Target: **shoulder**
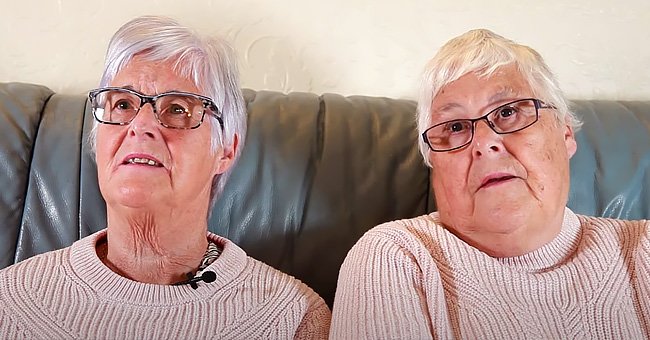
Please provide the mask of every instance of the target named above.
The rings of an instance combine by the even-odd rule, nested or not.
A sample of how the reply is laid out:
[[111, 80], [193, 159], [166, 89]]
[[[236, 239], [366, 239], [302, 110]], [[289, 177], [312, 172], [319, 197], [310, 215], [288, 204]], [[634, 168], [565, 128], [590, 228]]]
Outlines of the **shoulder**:
[[103, 230], [76, 241], [71, 246], [37, 255], [0, 270], [0, 301], [13, 301], [19, 303], [21, 299], [25, 300], [36, 301], [39, 296], [49, 294], [59, 289], [65, 283], [77, 282], [73, 263], [75, 257], [83, 260], [88, 253], [92, 253], [94, 249], [93, 245], [97, 238], [105, 234]]
[[[274, 328], [290, 330], [295, 339], [326, 339], [331, 321], [331, 311], [323, 299], [312, 289], [298, 279], [251, 257], [245, 255], [245, 266], [238, 276], [233, 278], [231, 288], [232, 295], [240, 296], [235, 300], [248, 301], [245, 306], [238, 306], [247, 310], [248, 315], [257, 315], [251, 319], [263, 319]], [[283, 335], [276, 334], [262, 337], [283, 338]]]
[[577, 215], [586, 238], [585, 242], [592, 243], [596, 245], [613, 247], [624, 253], [641, 253], [645, 256], [650, 256], [650, 221], [646, 220], [627, 220]]
[[73, 254], [83, 251], [84, 245], [92, 243], [99, 233], [96, 233], [85, 237], [75, 242], [70, 246], [60, 249], [47, 252], [28, 258], [8, 267], [0, 270], [0, 294], [6, 291], [6, 285], [11, 283], [12, 287], [23, 289], [32, 288], [36, 289], [49, 282], [51, 283], [54, 278], [62, 275], [69, 274], [72, 269], [71, 261]]
[[[248, 301], [247, 306], [242, 306], [238, 308], [245, 308], [248, 315], [252, 315], [251, 319], [262, 319], [276, 331], [284, 328], [294, 339], [326, 339], [329, 331], [331, 319], [331, 311], [323, 299], [311, 288], [296, 278], [251, 257], [247, 256], [246, 261], [246, 267], [238, 278], [233, 281], [233, 293], [240, 296], [239, 300]], [[284, 338], [286, 335], [272, 334], [261, 336], [265, 338]]]
[[304, 305], [305, 307], [318, 304], [325, 304], [323, 299], [307, 285], [298, 279], [249, 256], [247, 258], [248, 266], [244, 274], [249, 280], [250, 284], [255, 284], [263, 290], [269, 299], [274, 299], [284, 297], [291, 297], [292, 300]]
[[426, 317], [429, 304], [440, 305], [440, 301], [433, 301], [438, 297], [443, 296], [443, 274], [449, 271], [445, 259], [449, 234], [437, 220], [437, 214], [433, 213], [410, 219], [398, 220], [379, 225], [366, 232], [352, 248], [347, 255], [339, 272], [334, 307], [331, 332], [333, 338], [413, 338], [432, 337], [426, 332], [431, 329], [430, 322]]
[[[357, 242], [348, 253], [341, 268], [339, 277], [355, 280], [359, 273], [369, 273], [374, 272], [381, 276], [387, 271], [420, 273], [436, 277], [440, 266], [448, 267], [459, 254], [473, 250], [469, 246], [443, 227], [439, 222], [437, 212], [413, 218], [393, 221], [376, 226], [365, 233]], [[399, 263], [399, 267], [394, 266]]]
[[42, 308], [41, 303], [49, 293], [53, 293], [61, 280], [69, 270], [69, 248], [60, 249], [31, 257], [0, 271], [0, 300], [2, 304], [0, 308], [0, 324], [28, 325], [30, 316], [38, 314]]
[[581, 215], [577, 215], [581, 225], [585, 231], [598, 234], [613, 235], [622, 240], [633, 238], [638, 239], [647, 239], [650, 235], [650, 221], [646, 220], [628, 220], [598, 217]]
[[21, 282], [21, 286], [37, 279], [45, 277], [49, 275], [59, 267], [67, 263], [70, 252], [70, 247], [52, 251], [37, 255], [0, 270], [0, 294], [4, 289], [4, 285], [10, 282]]
[[400, 243], [412, 239], [416, 239], [424, 237], [430, 237], [436, 233], [437, 229], [442, 227], [438, 224], [437, 213], [431, 213], [433, 214], [419, 216], [414, 218], [397, 220], [381, 224], [367, 231], [362, 238], [380, 238]]
[[386, 251], [392, 248], [400, 249], [404, 252], [417, 254], [423, 252], [432, 255], [439, 253], [443, 249], [450, 247], [458, 246], [458, 239], [440, 224], [437, 213], [434, 213], [409, 219], [397, 220], [381, 224], [367, 231], [359, 240], [353, 248], [372, 248], [373, 250]]
[[260, 304], [277, 303], [293, 304], [299, 309], [305, 311], [312, 309], [316, 306], [322, 306], [327, 308], [323, 299], [308, 286], [298, 279], [249, 256], [238, 246], [232, 241], [214, 234], [209, 234], [210, 239], [217, 242], [223, 247], [223, 251], [219, 258], [210, 267], [223, 275], [228, 275], [231, 282], [230, 287], [240, 292], [247, 292], [256, 296]]

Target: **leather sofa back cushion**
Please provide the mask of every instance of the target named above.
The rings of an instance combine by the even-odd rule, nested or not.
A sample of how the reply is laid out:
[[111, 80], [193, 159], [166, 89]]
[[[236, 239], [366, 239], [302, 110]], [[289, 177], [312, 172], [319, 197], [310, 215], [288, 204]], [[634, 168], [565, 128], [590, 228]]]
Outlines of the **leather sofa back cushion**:
[[[223, 193], [213, 210], [209, 223], [211, 230], [236, 242], [252, 256], [297, 277], [312, 287], [331, 304], [339, 268], [348, 250], [365, 231], [382, 222], [415, 216], [436, 210], [427, 170], [417, 149], [413, 101], [359, 96], [346, 97], [330, 94], [291, 93], [287, 95], [275, 92], [245, 90], [249, 116], [248, 136], [240, 159]], [[0, 178], [0, 217], [4, 230], [0, 237], [0, 268], [42, 252], [67, 246], [76, 240], [105, 227], [105, 206], [98, 189], [95, 164], [86, 140], [93, 123], [84, 95], [56, 95], [42, 86], [11, 83], [0, 85], [0, 165], [4, 173]], [[586, 124], [577, 134], [578, 151], [571, 161], [571, 187], [569, 206], [578, 213], [636, 219], [650, 217], [650, 174], [650, 102], [576, 101], [573, 105]]]

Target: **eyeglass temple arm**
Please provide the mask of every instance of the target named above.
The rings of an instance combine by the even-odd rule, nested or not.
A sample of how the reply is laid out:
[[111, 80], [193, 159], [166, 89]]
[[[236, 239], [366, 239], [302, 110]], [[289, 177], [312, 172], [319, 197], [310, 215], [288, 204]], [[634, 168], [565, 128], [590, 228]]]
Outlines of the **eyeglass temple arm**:
[[541, 100], [537, 99], [535, 100], [538, 106], [538, 108], [557, 109], [554, 105], [547, 104], [547, 103]]
[[221, 112], [217, 107], [212, 101], [208, 101], [206, 106], [212, 113], [219, 123], [222, 131], [224, 131], [225, 128], [224, 123]]

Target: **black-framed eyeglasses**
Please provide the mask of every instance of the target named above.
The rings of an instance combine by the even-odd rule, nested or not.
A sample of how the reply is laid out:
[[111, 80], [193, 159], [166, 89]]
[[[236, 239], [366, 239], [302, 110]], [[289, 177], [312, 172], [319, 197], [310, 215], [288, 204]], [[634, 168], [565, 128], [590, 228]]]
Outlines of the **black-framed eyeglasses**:
[[548, 105], [539, 99], [531, 98], [526, 98], [513, 101], [500, 106], [480, 117], [472, 119], [459, 119], [443, 122], [432, 126], [425, 130], [421, 135], [424, 141], [433, 152], [446, 152], [462, 148], [471, 143], [473, 139], [475, 130], [476, 122], [485, 120], [490, 128], [497, 134], [507, 134], [520, 131], [534, 124], [539, 118], [539, 109], [549, 108], [554, 109], [555, 107]]
[[219, 110], [210, 98], [189, 92], [171, 91], [152, 96], [145, 95], [129, 88], [115, 87], [107, 87], [92, 90], [88, 93], [94, 117], [100, 123], [116, 125], [128, 125], [136, 116], [142, 107], [147, 103], [152, 105], [154, 114], [159, 123], [165, 127], [176, 129], [194, 129], [200, 126], [203, 121], [206, 111], [210, 111], [218, 121], [222, 130], [224, 129], [224, 123]]

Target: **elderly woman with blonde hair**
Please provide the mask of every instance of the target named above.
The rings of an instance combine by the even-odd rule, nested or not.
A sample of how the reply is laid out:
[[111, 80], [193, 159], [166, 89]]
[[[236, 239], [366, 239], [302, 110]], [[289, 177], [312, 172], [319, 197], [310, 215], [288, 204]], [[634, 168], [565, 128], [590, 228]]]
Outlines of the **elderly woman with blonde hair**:
[[331, 314], [323, 300], [303, 283], [247, 256], [245, 252], [231, 241], [208, 232], [208, 215], [242, 149], [246, 130], [246, 112], [233, 53], [229, 45], [220, 40], [204, 38], [170, 19], [161, 17], [140, 17], [125, 24], [114, 35], [108, 48], [101, 87], [89, 93], [90, 104], [96, 121], [91, 140], [95, 148], [99, 186], [107, 207], [107, 228], [78, 241], [69, 247], [31, 258], [0, 271], [0, 338], [204, 339], [209, 338], [271, 339], [326, 338]]
[[334, 303], [331, 339], [422, 339], [426, 338], [507, 339], [637, 339], [650, 337], [650, 224], [646, 221], [626, 221], [577, 215], [566, 207], [569, 190], [569, 160], [577, 148], [574, 133], [581, 124], [570, 110], [552, 73], [537, 52], [486, 30], [473, 30], [453, 39], [443, 46], [426, 68], [417, 114], [420, 149], [426, 164], [431, 167], [433, 187], [438, 211], [428, 215], [383, 224], [367, 232], [350, 251], [341, 269]]

